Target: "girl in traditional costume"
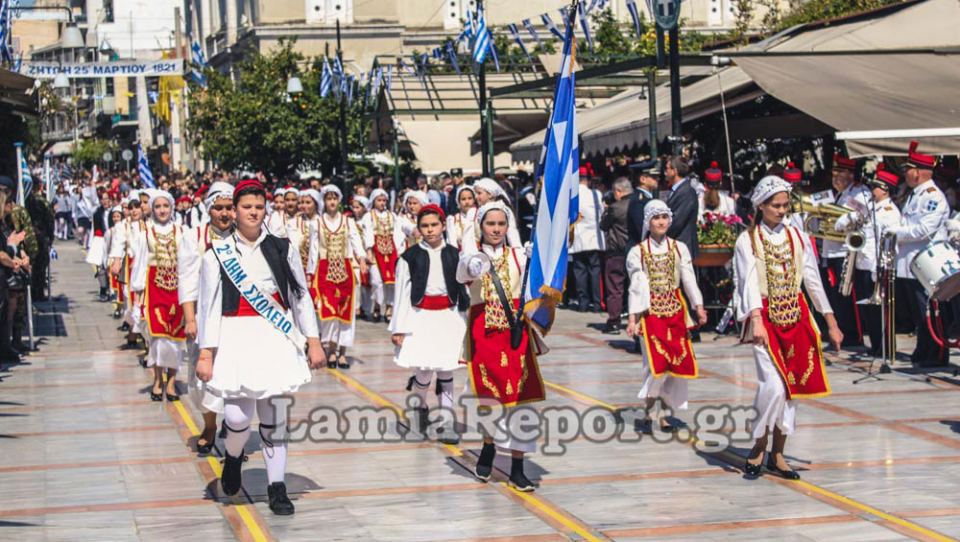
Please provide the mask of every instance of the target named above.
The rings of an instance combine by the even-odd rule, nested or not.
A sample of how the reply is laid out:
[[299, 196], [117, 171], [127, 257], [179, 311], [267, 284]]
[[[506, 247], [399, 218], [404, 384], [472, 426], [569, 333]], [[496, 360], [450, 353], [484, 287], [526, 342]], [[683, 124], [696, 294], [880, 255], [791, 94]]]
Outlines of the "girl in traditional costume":
[[[180, 399], [175, 386], [177, 372], [183, 360], [185, 349], [185, 326], [184, 317], [178, 297], [178, 251], [183, 241], [182, 228], [173, 222], [174, 198], [167, 192], [155, 189], [149, 198], [151, 218], [146, 225], [145, 230], [139, 233], [135, 248], [131, 278], [131, 288], [138, 296], [142, 309], [142, 332], [148, 339], [148, 351], [145, 365], [154, 369], [154, 379], [150, 397], [153, 401], [161, 401], [165, 392], [168, 401], [176, 401]], [[164, 373], [166, 377], [166, 388], [163, 382]]]
[[[802, 291], [805, 287], [816, 310], [822, 314], [827, 324], [830, 343], [839, 351], [842, 336], [822, 285], [816, 260], [806, 234], [784, 222], [790, 208], [789, 195], [791, 185], [777, 176], [763, 177], [754, 190], [751, 199], [756, 209], [755, 224], [739, 236], [735, 250], [735, 266], [737, 281], [737, 317], [744, 325], [743, 341], [752, 343], [758, 378], [758, 386], [754, 406], [758, 413], [753, 423], [752, 433], [756, 441], [746, 462], [745, 471], [750, 478], [760, 475], [766, 454], [768, 470], [788, 479], [798, 479], [799, 475], [787, 464], [783, 454], [787, 436], [795, 431], [796, 399], [829, 395], [830, 388], [824, 364], [820, 334]], [[773, 432], [771, 452], [767, 454], [768, 437]]]
[[[418, 417], [418, 430], [425, 435], [429, 422], [426, 396], [435, 375], [439, 406], [445, 417], [453, 412], [453, 371], [460, 367], [459, 358], [466, 329], [465, 312], [469, 306], [469, 299], [465, 287], [455, 279], [460, 254], [444, 241], [444, 213], [438, 205], [430, 204], [422, 207], [417, 216], [421, 241], [405, 251], [398, 263], [396, 296], [394, 300], [395, 311], [389, 326], [395, 348], [394, 361], [398, 366], [414, 370], [408, 381], [407, 390], [415, 393], [419, 398]], [[451, 423], [444, 423], [439, 432], [441, 442], [453, 444], [460, 441]]]
[[349, 364], [345, 349], [353, 345], [356, 322], [355, 304], [356, 300], [355, 289], [360, 273], [367, 271], [364, 258], [359, 258], [364, 252], [358, 229], [353, 219], [340, 212], [342, 193], [335, 185], [325, 185], [321, 192], [324, 204], [324, 211], [321, 217], [321, 228], [316, 241], [317, 245], [318, 265], [312, 284], [317, 294], [315, 304], [320, 323], [321, 339], [327, 351], [327, 367], [349, 369]]
[[[697, 285], [690, 252], [686, 245], [666, 236], [672, 220], [672, 212], [662, 200], [653, 200], [644, 208], [643, 241], [630, 249], [626, 263], [630, 278], [628, 335], [640, 337], [645, 362], [642, 369], [642, 385], [638, 397], [647, 401], [645, 426], [649, 426], [653, 407], [657, 400], [674, 411], [687, 408], [688, 380], [698, 377], [698, 370], [689, 331], [695, 327], [687, 308], [687, 301], [694, 306], [700, 326], [706, 324], [707, 318], [701, 293]], [[675, 431], [663, 415], [663, 408], [659, 415], [661, 431]], [[686, 295], [686, 302], [681, 292], [681, 286]]]
[[320, 216], [319, 214], [323, 208], [323, 200], [318, 190], [314, 189], [299, 190], [299, 214], [292, 220], [288, 222], [287, 234], [293, 246], [297, 248], [300, 255], [302, 264], [305, 271], [311, 299], [316, 299], [318, 294], [313, 280], [317, 270], [318, 258], [316, 251], [317, 245], [316, 239], [321, 229]]
[[399, 257], [399, 247], [404, 246], [404, 237], [397, 222], [397, 217], [389, 208], [389, 198], [387, 192], [378, 188], [371, 192], [372, 209], [363, 218], [363, 233], [368, 262], [370, 266], [370, 278], [373, 307], [372, 322], [379, 322], [382, 314], [387, 314], [388, 322], [392, 314], [392, 306], [396, 276], [397, 261]]
[[462, 185], [457, 189], [456, 196], [459, 211], [454, 215], [447, 218], [447, 225], [446, 229], [447, 239], [447, 243], [461, 251], [462, 249], [462, 239], [467, 225], [474, 219], [476, 211], [476, 197], [473, 187], [466, 185]]
[[[522, 247], [522, 242], [514, 215], [510, 208], [510, 199], [505, 190], [495, 181], [489, 178], [481, 178], [474, 183], [473, 187], [477, 208], [492, 202], [502, 202], [508, 217], [507, 244], [511, 247]], [[476, 212], [471, 213], [473, 219], [466, 222], [466, 226], [462, 237], [475, 243], [479, 243], [480, 233], [474, 229]], [[469, 241], [463, 241], [460, 246], [461, 251]]]
[[422, 206], [429, 204], [429, 200], [425, 192], [412, 190], [405, 194], [402, 201], [403, 211], [399, 215], [397, 221], [404, 240], [400, 250], [401, 254], [408, 248], [417, 244], [420, 240], [420, 235], [416, 225], [418, 212]]
[[126, 210], [121, 203], [112, 208], [108, 223], [108, 230], [105, 236], [105, 248], [103, 258], [103, 267], [108, 270], [108, 280], [110, 295], [113, 300], [114, 310], [114, 318], [118, 319], [122, 316], [123, 300], [123, 288], [118, 276], [112, 272], [112, 260], [111, 256], [114, 252], [114, 243], [117, 242], [118, 232], [123, 226]]
[[248, 439], [254, 411], [260, 421], [259, 432], [268, 483], [267, 492], [270, 510], [279, 515], [294, 514], [294, 506], [287, 496], [284, 480], [287, 454], [285, 410], [277, 407], [272, 398], [293, 393], [312, 379], [310, 369], [321, 366], [323, 358], [313, 306], [306, 289], [299, 251], [287, 240], [272, 235], [263, 226], [265, 211], [265, 192], [259, 180], [244, 180], [237, 184], [233, 200], [236, 211], [236, 230], [231, 236], [212, 241], [212, 248], [204, 254], [201, 266], [199, 345], [201, 349], [196, 371], [208, 391], [224, 400], [225, 457], [220, 483], [225, 494], [234, 496], [241, 488], [244, 445]]
[[[478, 209], [475, 227], [481, 234], [479, 248], [462, 251], [457, 270], [457, 280], [468, 285], [471, 306], [468, 312], [464, 356], [468, 366], [470, 386], [475, 396], [485, 401], [498, 402], [508, 409], [514, 406], [543, 400], [545, 395], [536, 355], [542, 351], [537, 345], [536, 336], [527, 325], [523, 325], [518, 346], [513, 348], [510, 325], [519, 306], [526, 256], [522, 248], [507, 245], [509, 214], [503, 202], [493, 201]], [[476, 469], [476, 476], [485, 482], [490, 477], [497, 446], [510, 451], [512, 456], [510, 484], [520, 491], [534, 491], [534, 486], [523, 473], [523, 455], [536, 449], [536, 440], [520, 440], [507, 428], [506, 415], [498, 421], [496, 435], [486, 435]]]
[[138, 348], [137, 341], [137, 329], [140, 316], [135, 297], [131, 288], [131, 275], [133, 267], [133, 258], [136, 252], [135, 247], [140, 232], [145, 229], [145, 222], [142, 217], [141, 205], [138, 191], [132, 191], [124, 202], [127, 207], [127, 217], [114, 230], [109, 254], [111, 275], [116, 277], [121, 292], [122, 314], [123, 322], [119, 329], [127, 333], [127, 341], [120, 349], [129, 350]]

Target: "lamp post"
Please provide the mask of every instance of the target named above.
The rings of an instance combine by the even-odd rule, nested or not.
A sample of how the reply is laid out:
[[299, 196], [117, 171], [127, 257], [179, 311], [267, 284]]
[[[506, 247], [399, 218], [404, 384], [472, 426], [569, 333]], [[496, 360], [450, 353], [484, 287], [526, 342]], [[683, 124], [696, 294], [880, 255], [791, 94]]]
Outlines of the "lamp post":
[[[345, 191], [347, 187], [347, 145], [345, 92], [341, 91], [339, 97], [339, 130], [340, 164], [338, 169], [340, 174], [344, 179], [344, 187]], [[342, 71], [341, 76], [345, 78], [341, 37], [340, 22], [338, 18], [336, 22], [337, 56]], [[350, 193], [345, 193], [346, 198], [350, 197]]]

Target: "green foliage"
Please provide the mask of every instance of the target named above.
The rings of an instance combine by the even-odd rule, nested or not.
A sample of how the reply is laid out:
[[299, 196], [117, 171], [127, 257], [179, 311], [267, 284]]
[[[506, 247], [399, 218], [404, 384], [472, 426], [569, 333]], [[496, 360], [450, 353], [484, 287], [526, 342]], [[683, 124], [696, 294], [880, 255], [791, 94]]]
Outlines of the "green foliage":
[[73, 148], [72, 157], [74, 165], [79, 164], [84, 168], [88, 168], [101, 162], [104, 153], [112, 150], [110, 142], [106, 140], [97, 138], [85, 139], [80, 140], [77, 146]]
[[[207, 70], [208, 89], [194, 87], [189, 95], [191, 116], [188, 126], [190, 136], [202, 149], [203, 155], [226, 169], [245, 169], [264, 172], [278, 178], [294, 174], [299, 169], [317, 169], [328, 175], [339, 163], [338, 128], [339, 120], [339, 102], [333, 93], [324, 98], [319, 97], [320, 63], [315, 59], [310, 60], [293, 50], [293, 42], [283, 41], [280, 48], [264, 55], [256, 53], [238, 67], [238, 78], [236, 82], [221, 74]], [[348, 149], [358, 149], [366, 134], [362, 125], [364, 88], [354, 93], [354, 100], [347, 110]], [[287, 79], [296, 74], [303, 84], [304, 93], [291, 97], [286, 94]]]
[[779, 31], [799, 24], [840, 17], [860, 12], [867, 11], [893, 4], [899, 3], [903, 0], [811, 0], [805, 3], [791, 2], [795, 6], [778, 21], [776, 27]]

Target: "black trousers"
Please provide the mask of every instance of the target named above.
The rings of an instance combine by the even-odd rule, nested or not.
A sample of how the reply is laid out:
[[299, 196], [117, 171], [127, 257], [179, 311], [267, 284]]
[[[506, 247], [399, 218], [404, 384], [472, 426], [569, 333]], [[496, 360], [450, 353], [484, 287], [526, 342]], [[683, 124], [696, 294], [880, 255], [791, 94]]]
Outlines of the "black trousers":
[[[863, 346], [863, 340], [859, 317], [853, 296], [840, 296], [840, 283], [842, 276], [842, 269], [845, 258], [827, 258], [825, 267], [821, 267], [821, 276], [826, 293], [839, 327], [844, 337], [842, 346]], [[857, 291], [857, 299], [869, 297], [869, 293], [864, 295]], [[830, 269], [835, 277], [834, 285], [830, 280]], [[856, 284], [853, 289], [856, 291]]]
[[31, 291], [34, 301], [45, 299], [46, 295], [47, 275], [47, 270], [50, 264], [50, 249], [49, 245], [45, 243], [41, 243], [39, 247], [39, 251], [36, 257], [32, 262]]
[[[897, 283], [902, 282], [905, 293], [902, 306], [916, 323], [916, 346], [914, 351], [911, 355], [911, 362], [922, 367], [942, 366], [947, 364], [948, 354], [948, 349], [939, 347], [931, 335], [927, 321], [928, 307], [928, 295], [917, 279], [896, 278]], [[947, 305], [941, 304], [941, 314], [948, 315], [950, 309]], [[902, 301], [897, 297], [897, 305], [899, 310]], [[947, 321], [943, 325], [947, 329]]]
[[586, 251], [573, 254], [573, 273], [576, 286], [577, 300], [581, 308], [586, 308], [591, 305], [597, 308], [601, 306], [600, 293], [601, 265], [599, 251]]
[[620, 324], [623, 311], [625, 305], [624, 286], [626, 278], [625, 257], [622, 252], [604, 253], [604, 295], [608, 317], [607, 322], [613, 324]]

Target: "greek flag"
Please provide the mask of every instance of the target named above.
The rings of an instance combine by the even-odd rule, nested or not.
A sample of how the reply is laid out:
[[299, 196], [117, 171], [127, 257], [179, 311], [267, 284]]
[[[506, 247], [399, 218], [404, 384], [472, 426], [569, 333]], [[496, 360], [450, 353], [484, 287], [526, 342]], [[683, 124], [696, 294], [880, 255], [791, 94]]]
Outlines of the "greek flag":
[[531, 22], [530, 19], [523, 19], [522, 23], [537, 45], [537, 46], [542, 47], [542, 43], [539, 36]]
[[578, 187], [579, 155], [575, 107], [575, 79], [573, 69], [574, 49], [573, 24], [568, 24], [566, 30], [561, 67], [555, 88], [554, 105], [544, 143], [544, 152], [539, 170], [543, 172], [542, 184], [533, 231], [533, 250], [527, 269], [528, 275], [523, 293], [525, 315], [545, 335], [553, 325], [556, 304], [561, 301], [567, 271], [568, 239], [569, 226], [579, 215]]
[[578, 3], [578, 15], [580, 19], [580, 24], [590, 50], [592, 52], [594, 51], [594, 47], [589, 24], [589, 20], [584, 12], [584, 3]]
[[195, 38], [191, 36], [191, 61], [195, 66], [191, 71], [191, 75], [195, 82], [202, 87], [206, 87], [206, 79], [202, 72], [202, 70], [206, 68], [207, 64], [200, 42]]
[[529, 61], [533, 64], [533, 61], [529, 53], [520, 36], [517, 25], [515, 23], [511, 23], [508, 25], [508, 29], [512, 36], [514, 40], [518, 45]]
[[138, 170], [141, 181], [144, 186], [148, 188], [156, 188], [153, 175], [149, 163], [148, 159], [142, 148], [142, 144], [138, 143]]
[[[459, 77], [462, 75], [457, 58], [457, 54], [451, 42], [446, 42], [446, 48], [448, 55], [449, 60], [451, 65]], [[389, 81], [389, 72], [388, 74], [388, 83]]]
[[394, 65], [388, 65], [387, 70], [385, 88], [387, 94], [391, 94], [392, 88], [393, 71]]
[[0, 0], [0, 62], [6, 61], [13, 62], [13, 55], [10, 47], [12, 24], [12, 14], [10, 10], [9, 0]]
[[21, 185], [17, 197], [18, 205], [23, 205], [27, 195], [31, 193], [33, 186], [33, 181], [29, 166], [25, 156], [21, 156]]
[[491, 36], [487, 28], [482, 4], [478, 9], [476, 15], [476, 24], [472, 55], [473, 59], [476, 64], [483, 64], [492, 44]]
[[321, 98], [326, 98], [329, 94], [332, 87], [332, 75], [328, 60], [325, 56], [322, 71], [320, 89], [320, 94]]
[[626, 6], [630, 14], [635, 28], [635, 32], [638, 38], [638, 39], [642, 39], [642, 28], [640, 18], [635, 1], [636, 0], [626, 0]]
[[563, 40], [564, 36], [559, 30], [548, 14], [545, 13], [540, 16], [542, 21], [547, 27], [550, 32], [559, 39]]

